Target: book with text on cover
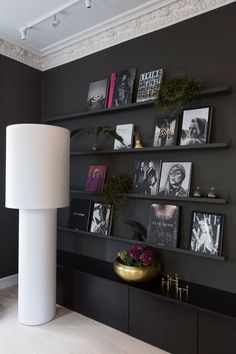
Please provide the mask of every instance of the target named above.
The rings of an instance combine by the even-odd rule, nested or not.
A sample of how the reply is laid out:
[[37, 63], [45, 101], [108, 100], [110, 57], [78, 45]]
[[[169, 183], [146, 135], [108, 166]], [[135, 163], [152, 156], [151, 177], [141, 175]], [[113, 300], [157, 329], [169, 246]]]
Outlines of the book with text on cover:
[[152, 100], [156, 99], [157, 96], [162, 82], [164, 72], [163, 69], [159, 69], [145, 73], [142, 73], [140, 76], [138, 90], [136, 102], [140, 102]]
[[178, 131], [178, 117], [173, 118], [165, 117], [158, 117], [156, 122], [155, 129], [153, 145], [154, 147], [169, 146], [176, 145], [177, 141]]
[[150, 218], [147, 235], [147, 242], [154, 245], [172, 247], [177, 247], [178, 236], [179, 214], [179, 207], [175, 205], [157, 204], [152, 204], [150, 212], [151, 212]]
[[117, 125], [116, 128], [116, 133], [123, 138], [123, 142], [122, 144], [119, 140], [115, 139], [114, 144], [114, 149], [131, 148], [132, 148], [133, 144], [133, 136], [134, 124], [124, 124], [120, 125]]
[[108, 100], [108, 108], [113, 107], [117, 107], [123, 105], [130, 104], [132, 101], [133, 91], [134, 87], [134, 83], [136, 72], [136, 68], [133, 68], [129, 69], [123, 70], [119, 72], [113, 72], [111, 75], [110, 86]]
[[91, 200], [86, 199], [74, 198], [71, 201], [69, 219], [68, 227], [72, 229], [84, 231], [88, 231], [89, 226], [90, 214], [91, 207], [92, 203]]

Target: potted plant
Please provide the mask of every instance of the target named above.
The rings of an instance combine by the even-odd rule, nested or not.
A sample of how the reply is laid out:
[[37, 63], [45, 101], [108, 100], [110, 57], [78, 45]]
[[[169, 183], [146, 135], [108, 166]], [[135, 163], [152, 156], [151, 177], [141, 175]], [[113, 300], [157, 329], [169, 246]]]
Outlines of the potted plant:
[[127, 193], [130, 191], [132, 184], [132, 180], [133, 180], [131, 176], [124, 174], [121, 175], [115, 175], [113, 176], [104, 183], [103, 190], [102, 194], [104, 202], [107, 204], [114, 204], [112, 205], [116, 207], [116, 209], [120, 209], [122, 206], [127, 197]]
[[130, 250], [125, 250], [118, 252], [118, 256], [116, 260], [115, 260], [113, 264], [113, 268], [116, 274], [124, 280], [131, 282], [141, 282], [148, 281], [152, 279], [157, 276], [160, 271], [160, 264], [155, 258], [153, 250], [148, 246], [144, 244], [136, 244], [129, 249]]
[[164, 113], [171, 117], [175, 117], [187, 106], [190, 101], [196, 97], [201, 88], [201, 83], [200, 81], [187, 76], [182, 78], [177, 78], [165, 80], [162, 82], [159, 93], [155, 101], [155, 106], [159, 109]]
[[71, 131], [70, 136], [71, 138], [77, 136], [78, 136], [83, 133], [89, 134], [92, 138], [92, 150], [94, 151], [98, 150], [99, 142], [99, 138], [103, 135], [109, 135], [115, 139], [116, 139], [119, 141], [125, 146], [123, 139], [120, 135], [116, 133], [116, 132], [112, 127], [108, 126], [98, 126], [95, 130], [95, 131], [89, 129], [83, 128], [77, 128]]

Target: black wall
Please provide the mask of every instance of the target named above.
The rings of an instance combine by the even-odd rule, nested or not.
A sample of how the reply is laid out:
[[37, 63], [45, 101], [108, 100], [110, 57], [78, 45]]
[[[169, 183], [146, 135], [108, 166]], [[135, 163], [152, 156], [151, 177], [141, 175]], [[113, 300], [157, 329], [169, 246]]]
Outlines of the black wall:
[[5, 209], [5, 162], [6, 126], [18, 123], [40, 123], [41, 119], [41, 72], [37, 70], [11, 59], [4, 56], [0, 55], [0, 141], [0, 231], [0, 278], [18, 273], [17, 261], [18, 243], [18, 210]]
[[[236, 268], [236, 242], [235, 231], [236, 227], [235, 208], [236, 189], [235, 132], [236, 72], [235, 68], [236, 58], [235, 25], [236, 3], [150, 34], [124, 43], [62, 66], [43, 72], [43, 116], [47, 117], [72, 113], [85, 110], [88, 87], [89, 82], [109, 77], [111, 72], [134, 66], [138, 69], [138, 73], [164, 67], [166, 77], [174, 77], [178, 75], [189, 75], [204, 81], [206, 88], [224, 85], [233, 85], [233, 91], [231, 95], [210, 98], [198, 101], [195, 106], [213, 105], [214, 109], [212, 141], [218, 142], [232, 139], [232, 147], [228, 150], [214, 150], [167, 152], [160, 154], [149, 154], [148, 159], [161, 159], [167, 161], [193, 161], [193, 175], [192, 186], [201, 185], [206, 193], [210, 186], [215, 186], [220, 196], [225, 196], [230, 192], [230, 203], [224, 206], [212, 206], [205, 204], [179, 204], [183, 207], [181, 224], [180, 247], [188, 248], [191, 211], [195, 210], [216, 212], [225, 214], [224, 241], [224, 253], [228, 253], [229, 259], [225, 262], [178, 254], [165, 251], [157, 251], [162, 263], [164, 272], [178, 273], [180, 277], [186, 280], [234, 292], [236, 292], [236, 284], [234, 280]], [[60, 123], [61, 126], [72, 128], [83, 126], [95, 126], [107, 124], [114, 126], [119, 123], [134, 122], [138, 127], [144, 142], [148, 145], [152, 142], [154, 121], [158, 113], [150, 109], [111, 114]], [[57, 246], [62, 249], [112, 261], [116, 256], [117, 251], [129, 245], [111, 241], [60, 232]], [[108, 163], [108, 173], [132, 172], [134, 157], [127, 153], [127, 156], [120, 156], [83, 157], [72, 160], [71, 171], [71, 185], [76, 188], [84, 188], [88, 166], [94, 163]], [[134, 218], [147, 225], [150, 201], [130, 200], [125, 210], [125, 217]], [[130, 228], [116, 222], [113, 228], [113, 234], [120, 236], [130, 236]], [[71, 149], [76, 150], [89, 144], [84, 137], [78, 142], [73, 141]], [[60, 215], [59, 223], [67, 224], [68, 210], [64, 210]], [[113, 147], [113, 141], [107, 140], [106, 147]], [[143, 159], [143, 154], [136, 154], [135, 159]]]

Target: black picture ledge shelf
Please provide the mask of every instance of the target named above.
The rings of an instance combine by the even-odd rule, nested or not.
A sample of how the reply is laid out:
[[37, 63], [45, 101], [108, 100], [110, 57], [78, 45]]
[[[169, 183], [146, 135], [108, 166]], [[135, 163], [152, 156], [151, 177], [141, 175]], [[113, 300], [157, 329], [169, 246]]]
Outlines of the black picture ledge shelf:
[[[152, 101], [145, 101], [147, 102], [133, 103], [117, 107], [108, 108], [100, 109], [102, 110], [91, 111], [79, 112], [71, 114], [58, 116], [54, 117], [50, 117], [42, 119], [42, 123], [59, 121], [70, 120], [87, 117], [88, 118], [97, 115], [105, 114], [107, 113], [123, 111], [135, 109], [150, 107], [154, 106], [154, 102]], [[221, 86], [219, 87], [218, 87], [206, 89], [201, 90], [196, 97], [197, 99], [210, 97], [228, 94], [231, 93], [232, 89], [231, 86]]]
[[[58, 226], [58, 230], [63, 232], [68, 232], [80, 235], [82, 235], [90, 237], [103, 239], [110, 240], [132, 244], [141, 243], [145, 243], [139, 241], [122, 237], [112, 236], [108, 236], [90, 232], [76, 230], [61, 226]], [[212, 260], [222, 261], [226, 261], [226, 257], [222, 256], [216, 256], [206, 255], [194, 252], [189, 250], [178, 248], [167, 247], [159, 246], [148, 243], [146, 244], [149, 245], [149, 246], [160, 250], [171, 252], [184, 254], [194, 256], [205, 258]]]
[[82, 151], [75, 152], [71, 152], [71, 156], [73, 157], [85, 155], [91, 155], [112, 154], [130, 153], [161, 152], [170, 151], [191, 150], [195, 150], [216, 149], [220, 149], [229, 148], [231, 144], [231, 140], [229, 140], [225, 142], [213, 143], [206, 144], [188, 145], [176, 145], [172, 146], [154, 147], [148, 147], [139, 149], [131, 148], [114, 150], [114, 149], [110, 150]]
[[[155, 195], [134, 194], [126, 194], [127, 198], [140, 199], [144, 199], [160, 201], [170, 201], [183, 202], [198, 203], [219, 204], [227, 204], [229, 201], [229, 197], [225, 199], [213, 198], [206, 198], [186, 197], [171, 197]], [[96, 193], [83, 191], [83, 190], [72, 189], [69, 191], [73, 194], [78, 194], [83, 195], [81, 194], [88, 195], [101, 195], [101, 193]]]

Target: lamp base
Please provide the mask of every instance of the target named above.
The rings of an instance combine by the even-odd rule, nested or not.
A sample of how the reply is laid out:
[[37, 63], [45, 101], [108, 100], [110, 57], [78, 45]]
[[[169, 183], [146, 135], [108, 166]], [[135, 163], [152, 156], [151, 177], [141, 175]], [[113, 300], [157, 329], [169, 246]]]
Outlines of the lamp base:
[[40, 210], [19, 210], [19, 280], [18, 303], [18, 318], [20, 322], [26, 325], [39, 325], [47, 322], [54, 318], [56, 310], [56, 261], [57, 209], [42, 209]]

